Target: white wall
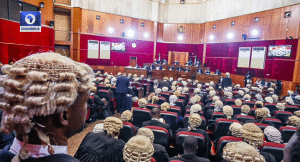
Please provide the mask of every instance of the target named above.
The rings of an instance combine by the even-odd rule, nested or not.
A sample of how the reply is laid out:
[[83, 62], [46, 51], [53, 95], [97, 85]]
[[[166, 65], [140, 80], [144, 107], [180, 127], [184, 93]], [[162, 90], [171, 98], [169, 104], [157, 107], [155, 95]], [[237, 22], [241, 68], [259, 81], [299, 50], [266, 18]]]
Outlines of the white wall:
[[72, 7], [80, 7], [86, 9], [104, 12], [114, 14], [149, 20], [153, 21], [157, 21], [163, 23], [203, 23], [207, 21], [213, 21], [237, 16], [268, 10], [281, 7], [300, 3], [300, 0], [185, 0], [186, 4], [180, 4], [180, 0], [72, 0]]

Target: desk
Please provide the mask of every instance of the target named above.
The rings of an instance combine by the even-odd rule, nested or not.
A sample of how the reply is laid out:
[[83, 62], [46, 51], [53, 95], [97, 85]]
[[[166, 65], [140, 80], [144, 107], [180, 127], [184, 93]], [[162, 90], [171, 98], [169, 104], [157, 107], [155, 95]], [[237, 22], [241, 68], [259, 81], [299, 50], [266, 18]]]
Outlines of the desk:
[[143, 76], [147, 77], [147, 70], [143, 69], [133, 69], [125, 68], [125, 73], [128, 75], [130, 72], [132, 75], [137, 74], [138, 76], [145, 75]]

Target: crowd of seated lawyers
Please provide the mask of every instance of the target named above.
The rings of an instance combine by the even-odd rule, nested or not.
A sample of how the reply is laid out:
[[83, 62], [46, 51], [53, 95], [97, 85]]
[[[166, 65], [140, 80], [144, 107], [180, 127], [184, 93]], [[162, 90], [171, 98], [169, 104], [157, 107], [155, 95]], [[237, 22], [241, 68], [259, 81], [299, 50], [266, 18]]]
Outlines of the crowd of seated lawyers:
[[[226, 85], [217, 86], [214, 82], [206, 83], [199, 81], [191, 81], [180, 78], [176, 81], [166, 79], [153, 81], [149, 78], [135, 75], [131, 76], [119, 73], [115, 76], [107, 74], [97, 73], [99, 79], [94, 79], [94, 73], [90, 67], [84, 64], [75, 62], [68, 58], [55, 53], [41, 53], [28, 56], [11, 65], [5, 65], [1, 69], [6, 76], [0, 79], [0, 84], [5, 90], [3, 95], [5, 100], [0, 102], [0, 107], [3, 111], [1, 132], [9, 134], [14, 131], [16, 136], [11, 145], [7, 145], [0, 154], [0, 161], [103, 161], [120, 162], [189, 161], [226, 161], [230, 162], [249, 161], [259, 161], [274, 162], [283, 160], [284, 162], [299, 161], [299, 144], [300, 108], [296, 105], [300, 97], [291, 92], [283, 98], [276, 96], [276, 84], [261, 83], [253, 86], [247, 79], [246, 89], [240, 86]], [[95, 99], [104, 103], [102, 107], [89, 112], [91, 116], [103, 117], [103, 107], [108, 106], [112, 116], [106, 116], [104, 122], [95, 126], [93, 132], [88, 133], [82, 141], [74, 157], [67, 155], [67, 139], [76, 133], [81, 131], [87, 119], [87, 104], [91, 105], [96, 103]], [[148, 100], [144, 98], [134, 99], [138, 97], [129, 91], [134, 91], [136, 87], [145, 83], [151, 85], [153, 92]], [[49, 69], [36, 69], [36, 62]], [[72, 67], [70, 71], [65, 72], [61, 69]], [[23, 78], [24, 82], [20, 82], [19, 78]], [[56, 63], [58, 66], [49, 66]], [[226, 74], [225, 80], [230, 76]], [[55, 83], [58, 79], [62, 82]], [[25, 86], [29, 88], [19, 88]], [[159, 83], [164, 82], [163, 86]]]

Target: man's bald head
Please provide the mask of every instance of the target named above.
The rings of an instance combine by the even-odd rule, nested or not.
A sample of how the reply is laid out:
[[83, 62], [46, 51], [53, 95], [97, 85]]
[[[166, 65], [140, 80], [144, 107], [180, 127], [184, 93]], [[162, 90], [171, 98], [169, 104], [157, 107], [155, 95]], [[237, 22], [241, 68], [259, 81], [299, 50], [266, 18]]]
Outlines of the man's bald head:
[[152, 118], [158, 118], [159, 120], [160, 116], [160, 109], [156, 108], [154, 108], [151, 110], [151, 114]]

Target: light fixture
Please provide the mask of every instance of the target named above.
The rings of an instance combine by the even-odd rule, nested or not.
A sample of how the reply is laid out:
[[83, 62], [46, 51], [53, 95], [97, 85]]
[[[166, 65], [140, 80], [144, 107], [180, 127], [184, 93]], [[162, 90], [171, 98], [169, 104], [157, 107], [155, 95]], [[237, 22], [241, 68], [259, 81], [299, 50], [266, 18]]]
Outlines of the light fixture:
[[100, 20], [100, 15], [96, 15], [96, 20]]
[[39, 4], [39, 8], [44, 8], [45, 3], [44, 2], [40, 2]]
[[141, 27], [145, 27], [145, 23], [141, 23]]
[[183, 40], [183, 36], [179, 35], [181, 36], [178, 36], [178, 40], [181, 40], [179, 41]]
[[258, 23], [259, 21], [259, 17], [255, 17], [254, 20], [255, 23]]
[[120, 23], [123, 24], [124, 24], [124, 20], [122, 19], [120, 19]]
[[213, 40], [214, 38], [213, 34], [212, 36], [211, 34], [209, 37], [210, 40]]
[[127, 33], [127, 36], [131, 38], [134, 37], [135, 33], [134, 31], [135, 30], [129, 29]]
[[108, 27], [108, 32], [111, 33], [115, 32], [114, 31], [114, 30], [111, 26], [109, 29]]
[[217, 28], [216, 27], [216, 25], [213, 25], [213, 29]]
[[291, 11], [286, 12], [284, 14], [284, 18], [290, 18], [291, 16]]
[[232, 21], [231, 24], [231, 26], [234, 26], [235, 25], [235, 21]]
[[228, 33], [227, 36], [228, 39], [232, 39], [234, 36], [234, 34], [232, 33]]
[[254, 29], [254, 31], [253, 29], [251, 33], [254, 37], [255, 36], [258, 34], [258, 30]]
[[148, 33], [144, 33], [143, 37], [144, 36], [146, 38], [150, 37], [149, 36], [149, 34]]
[[185, 0], [180, 0], [180, 3], [183, 4], [185, 3]]

